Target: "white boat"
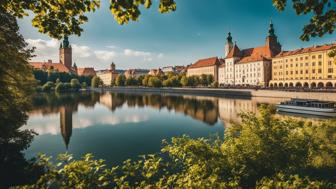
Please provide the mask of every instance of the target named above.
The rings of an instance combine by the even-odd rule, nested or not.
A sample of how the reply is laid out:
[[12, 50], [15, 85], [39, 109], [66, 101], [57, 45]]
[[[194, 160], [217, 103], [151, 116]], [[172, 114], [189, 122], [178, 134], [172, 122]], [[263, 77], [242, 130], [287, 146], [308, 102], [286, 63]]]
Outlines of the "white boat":
[[303, 114], [319, 116], [330, 117], [336, 117], [336, 104], [335, 102], [325, 101], [314, 100], [304, 99], [299, 99], [295, 98], [288, 101], [282, 102], [281, 103], [277, 105], [277, 111], [280, 112], [284, 112], [298, 114]]

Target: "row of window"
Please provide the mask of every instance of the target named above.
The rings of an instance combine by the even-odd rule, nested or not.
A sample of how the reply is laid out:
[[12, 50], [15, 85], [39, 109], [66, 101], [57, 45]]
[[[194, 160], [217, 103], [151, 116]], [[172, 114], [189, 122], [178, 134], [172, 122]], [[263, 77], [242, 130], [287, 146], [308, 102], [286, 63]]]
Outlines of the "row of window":
[[[291, 75], [295, 73], [296, 74], [300, 74], [298, 73], [303, 74], [304, 74], [304, 71], [302, 70], [300, 70], [300, 73], [297, 69], [294, 73], [294, 71], [286, 71], [286, 75], [291, 74]], [[322, 69], [316, 69], [318, 70], [312, 69], [312, 73], [314, 74], [317, 73], [321, 74], [322, 73]], [[332, 68], [328, 68], [328, 73], [334, 73], [334, 69]], [[278, 75], [282, 75], [283, 72], [275, 72], [274, 73], [273, 75], [275, 76], [279, 74], [278, 73], [280, 74]], [[305, 70], [305, 74], [309, 74], [309, 70]]]
[[[300, 80], [298, 79], [302, 80], [304, 79], [309, 80], [309, 77], [289, 77], [285, 78], [276, 78], [272, 80]], [[336, 76], [328, 75], [327, 78], [324, 78], [325, 79], [336, 79]], [[310, 78], [313, 79], [323, 79], [323, 77], [319, 76], [320, 77], [314, 77], [316, 76]]]
[[[310, 59], [309, 58], [309, 56], [304, 56], [306, 57], [302, 57], [298, 58], [298, 57], [294, 59], [293, 58], [287, 59], [285, 59], [285, 62], [293, 62], [293, 60], [297, 61], [301, 60], [301, 61], [305, 59], [306, 60]], [[322, 59], [322, 55], [317, 55], [319, 56], [313, 55], [312, 54], [311, 59], [316, 59], [316, 56], [318, 59]], [[278, 61], [273, 61], [273, 63], [281, 63], [284, 61], [280, 60]]]

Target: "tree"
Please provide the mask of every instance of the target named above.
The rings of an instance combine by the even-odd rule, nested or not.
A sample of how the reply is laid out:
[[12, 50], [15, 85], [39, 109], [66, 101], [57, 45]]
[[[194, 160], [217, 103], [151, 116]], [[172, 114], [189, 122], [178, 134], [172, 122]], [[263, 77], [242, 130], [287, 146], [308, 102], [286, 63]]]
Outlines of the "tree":
[[[83, 30], [80, 26], [88, 21], [86, 13], [93, 12], [100, 7], [100, 0], [84, 0], [79, 2], [77, 1], [69, 1], [49, 0], [48, 2], [40, 0], [28, 0], [24, 1], [20, 0], [3, 0], [0, 4], [1, 7], [13, 16], [20, 18], [28, 15], [28, 11], [31, 11], [33, 15], [32, 23], [34, 27], [38, 28], [39, 32], [48, 34], [50, 37], [59, 39], [65, 36], [69, 36], [73, 34], [80, 35]], [[109, 8], [115, 19], [120, 24], [127, 24], [130, 20], [137, 21], [141, 13], [140, 9], [142, 4], [147, 9], [151, 7], [152, 3], [152, 0], [120, 0], [122, 1], [111, 0]], [[174, 0], [160, 0], [159, 5], [159, 12], [164, 13], [177, 10]]]
[[7, 188], [14, 184], [22, 184], [31, 181], [34, 176], [33, 172], [33, 168], [30, 161], [25, 158], [22, 152], [29, 147], [35, 133], [30, 130], [23, 130], [19, 128], [26, 123], [27, 117], [27, 111], [30, 110], [31, 100], [31, 96], [34, 92], [35, 81], [30, 67], [27, 61], [31, 56], [33, 49], [28, 49], [23, 37], [19, 33], [19, 28], [16, 21], [16, 18], [8, 14], [0, 5], [0, 91], [0, 174], [0, 188]]
[[55, 86], [55, 84], [53, 82], [49, 81], [42, 86], [42, 91], [45, 92], [50, 92]]
[[207, 76], [206, 81], [207, 79], [207, 84], [208, 86], [212, 84], [214, 80], [214, 79], [213, 75], [207, 75], [206, 78]]
[[102, 86], [102, 81], [101, 80], [98, 76], [94, 76], [91, 81], [91, 87], [96, 88], [100, 86], [101, 84]]
[[167, 87], [172, 87], [173, 83], [172, 85], [172, 80], [170, 79], [166, 79], [168, 80], [164, 80], [162, 83], [162, 86]]
[[79, 83], [78, 79], [71, 79], [70, 85], [71, 83], [71, 88], [76, 91], [78, 91], [81, 87], [80, 83]]
[[116, 77], [115, 84], [117, 86], [125, 86], [126, 77], [122, 74], [120, 74]]
[[189, 82], [187, 77], [186, 76], [182, 76], [181, 81], [180, 82], [183, 87], [185, 87], [189, 85]]
[[157, 77], [150, 77], [148, 81], [148, 86], [151, 87], [161, 87], [162, 85], [162, 84], [161, 80]]
[[207, 76], [208, 75], [202, 74], [200, 77], [200, 84], [203, 86], [207, 86], [208, 85]]

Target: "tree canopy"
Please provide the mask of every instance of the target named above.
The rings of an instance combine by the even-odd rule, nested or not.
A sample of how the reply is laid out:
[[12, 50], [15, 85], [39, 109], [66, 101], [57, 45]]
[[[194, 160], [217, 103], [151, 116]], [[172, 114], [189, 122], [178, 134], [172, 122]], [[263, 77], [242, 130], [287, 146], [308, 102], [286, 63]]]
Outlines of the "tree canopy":
[[[32, 25], [37, 28], [38, 28], [39, 32], [49, 35], [50, 37], [59, 39], [65, 36], [69, 36], [73, 34], [80, 36], [80, 35], [83, 30], [81, 25], [87, 22], [88, 20], [86, 13], [96, 11], [100, 6], [100, 0], [76, 0], [72, 1], [62, 0], [50, 0], [46, 1], [42, 0], [2, 0], [0, 4], [8, 13], [16, 17], [21, 18], [29, 15], [29, 11], [31, 11], [33, 16]], [[141, 13], [141, 7], [148, 9], [152, 6], [152, 0], [110, 0], [110, 4], [109, 8], [115, 19], [120, 24], [127, 24], [130, 20], [137, 21]], [[176, 10], [176, 5], [174, 0], [160, 0], [158, 9], [160, 13], [164, 13]]]

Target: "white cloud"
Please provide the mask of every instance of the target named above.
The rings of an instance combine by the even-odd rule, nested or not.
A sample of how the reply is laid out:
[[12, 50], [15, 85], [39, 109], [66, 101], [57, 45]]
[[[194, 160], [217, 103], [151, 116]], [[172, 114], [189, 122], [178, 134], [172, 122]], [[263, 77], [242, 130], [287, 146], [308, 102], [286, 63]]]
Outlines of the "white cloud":
[[94, 51], [95, 54], [98, 59], [105, 61], [110, 61], [114, 58], [116, 57], [117, 53], [113, 51], [99, 50], [98, 51]]
[[[107, 45], [100, 49], [95, 49], [89, 46], [71, 43], [73, 51], [73, 62], [77, 62], [76, 63], [78, 67], [93, 67], [98, 70], [99, 69], [104, 69], [108, 68], [111, 62], [115, 62], [118, 68], [126, 69], [128, 68], [153, 67], [153, 65], [149, 66], [148, 67], [148, 62], [158, 62], [164, 57], [163, 53], [156, 53], [119, 47], [112, 45]], [[36, 57], [32, 58], [32, 61], [45, 61], [49, 59], [53, 60], [53, 62], [59, 62], [59, 57], [58, 52], [60, 41], [53, 39], [49, 40], [37, 39], [26, 39], [26, 41], [30, 47], [36, 47], [35, 53]], [[159, 67], [159, 65], [154, 65], [156, 67]]]

